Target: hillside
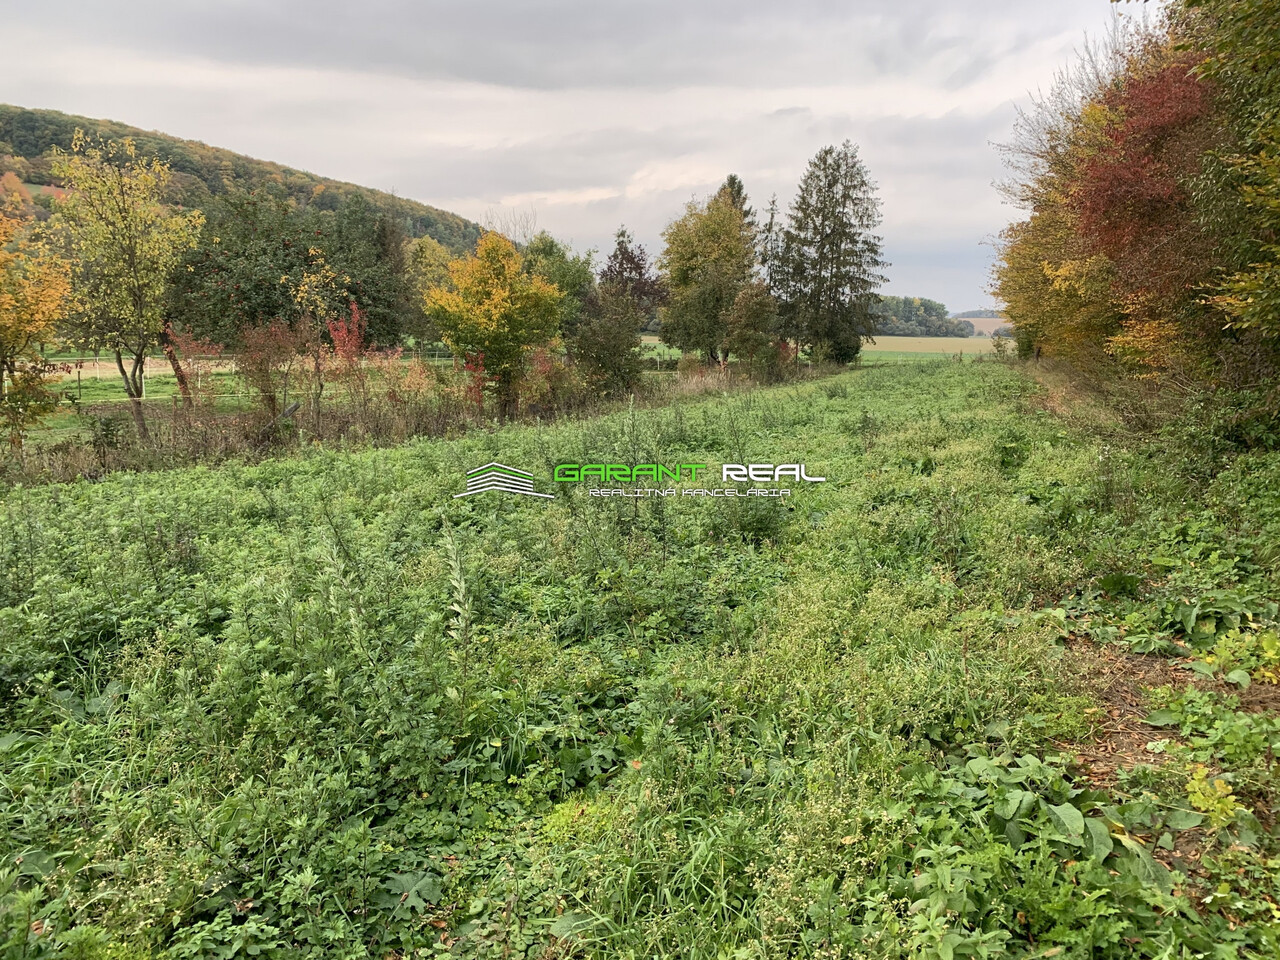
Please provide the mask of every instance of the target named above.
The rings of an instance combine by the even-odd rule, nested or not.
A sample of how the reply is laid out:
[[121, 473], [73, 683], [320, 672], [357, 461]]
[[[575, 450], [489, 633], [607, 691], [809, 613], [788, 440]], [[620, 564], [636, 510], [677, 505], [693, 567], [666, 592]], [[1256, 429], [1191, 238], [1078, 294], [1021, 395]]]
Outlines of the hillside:
[[431, 236], [457, 254], [471, 249], [479, 236], [480, 225], [452, 213], [392, 194], [241, 155], [224, 149], [112, 121], [0, 104], [0, 157], [23, 157], [22, 179], [34, 185], [53, 185], [47, 153], [54, 147], [69, 149], [76, 128], [108, 138], [131, 137], [144, 155], [155, 155], [168, 162], [174, 173], [175, 199], [188, 206], [201, 207], [212, 197], [235, 188], [250, 190], [276, 184], [297, 202], [336, 210], [347, 196], [360, 194], [380, 209], [402, 216], [409, 236]]

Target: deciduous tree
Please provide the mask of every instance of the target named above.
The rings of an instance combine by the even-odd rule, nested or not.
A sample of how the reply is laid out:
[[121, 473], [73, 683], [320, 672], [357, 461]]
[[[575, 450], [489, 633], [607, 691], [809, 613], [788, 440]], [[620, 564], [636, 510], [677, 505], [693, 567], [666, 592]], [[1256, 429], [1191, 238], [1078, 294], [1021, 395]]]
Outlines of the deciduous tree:
[[106, 349], [114, 355], [140, 437], [148, 436], [142, 405], [144, 365], [152, 348], [164, 347], [186, 398], [190, 395], [169, 337], [163, 310], [168, 279], [186, 249], [193, 247], [204, 219], [198, 211], [181, 211], [166, 207], [161, 198], [171, 172], [161, 160], [139, 158], [131, 140], [94, 141], [77, 131], [71, 153], [57, 153], [52, 167], [68, 189], [67, 195], [55, 203], [73, 266], [71, 290], [76, 339], [95, 349]]
[[563, 293], [548, 280], [525, 273], [521, 257], [510, 240], [497, 233], [487, 232], [481, 237], [474, 255], [454, 261], [450, 266], [451, 287], [436, 287], [427, 292], [427, 309], [440, 330], [444, 341], [459, 359], [474, 361], [482, 357], [485, 371], [494, 378], [503, 418], [514, 412], [517, 400], [516, 388], [524, 369], [526, 351], [531, 347], [548, 342], [556, 333]]
[[0, 210], [0, 396], [4, 395], [7, 383], [17, 382], [20, 362], [39, 359], [34, 346], [54, 339], [57, 323], [64, 315], [70, 288], [68, 264], [54, 253], [34, 232], [32, 219], [10, 215], [17, 207]]
[[718, 193], [705, 203], [689, 202], [683, 216], [669, 225], [663, 234], [666, 245], [659, 264], [670, 297], [663, 310], [660, 333], [662, 341], [685, 352], [700, 353], [708, 363], [721, 360], [728, 324], [728, 315], [740, 290], [750, 281], [755, 261], [755, 239], [744, 219], [742, 211], [729, 193]]
[[613, 284], [633, 300], [642, 317], [642, 325], [645, 329], [657, 331], [656, 323], [659, 309], [667, 300], [667, 291], [660, 276], [652, 268], [647, 251], [639, 244], [625, 227], [620, 227], [615, 236], [615, 245], [600, 272], [599, 279], [600, 284]]
[[574, 341], [574, 358], [585, 370], [589, 379], [600, 392], [607, 394], [623, 394], [634, 388], [640, 377], [641, 363], [640, 350], [641, 328], [644, 318], [641, 303], [623, 283], [615, 280], [602, 282], [592, 292], [584, 306]]
[[773, 345], [777, 339], [777, 301], [769, 291], [766, 283], [760, 279], [746, 285], [739, 291], [728, 317], [728, 328], [725, 345], [728, 351], [752, 368], [762, 365], [769, 368], [776, 365], [777, 352]]
[[530, 238], [522, 253], [522, 268], [527, 275], [540, 277], [552, 283], [561, 293], [558, 328], [567, 345], [573, 344], [584, 306], [595, 286], [592, 251], [577, 255], [566, 245], [557, 240], [544, 230]]

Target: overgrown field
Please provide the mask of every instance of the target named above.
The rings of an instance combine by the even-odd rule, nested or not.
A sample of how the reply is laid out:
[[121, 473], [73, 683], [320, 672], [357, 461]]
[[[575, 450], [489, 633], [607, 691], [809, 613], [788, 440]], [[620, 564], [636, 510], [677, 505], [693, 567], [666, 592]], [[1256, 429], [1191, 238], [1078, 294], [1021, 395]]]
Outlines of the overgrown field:
[[[1275, 957], [1279, 942], [1280, 857], [1271, 814], [1280, 651], [1274, 627], [1280, 532], [1280, 456], [1251, 455], [1210, 465], [1043, 413], [1034, 381], [1004, 364], [935, 362], [860, 370], [833, 379], [541, 428], [523, 426], [365, 453], [322, 452], [255, 465], [111, 476], [101, 482], [9, 490], [0, 513], [0, 939], [5, 957], [870, 957]], [[466, 471], [495, 459], [547, 479], [556, 463], [801, 462], [826, 481], [787, 500], [603, 500], [561, 483], [552, 502], [494, 494], [454, 500]], [[1144, 725], [1125, 716], [1117, 691], [1129, 678]]]

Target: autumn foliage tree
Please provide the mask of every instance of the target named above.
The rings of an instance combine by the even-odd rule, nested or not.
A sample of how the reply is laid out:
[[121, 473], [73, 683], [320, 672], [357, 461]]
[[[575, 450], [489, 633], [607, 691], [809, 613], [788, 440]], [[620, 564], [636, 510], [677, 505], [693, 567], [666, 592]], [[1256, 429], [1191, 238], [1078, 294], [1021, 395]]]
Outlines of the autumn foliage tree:
[[494, 231], [484, 233], [473, 255], [453, 262], [449, 265], [450, 285], [431, 288], [426, 295], [426, 306], [445, 342], [459, 360], [474, 363], [481, 357], [485, 372], [492, 377], [498, 396], [500, 413], [504, 418], [516, 412], [517, 387], [525, 368], [526, 353], [533, 346], [548, 342], [556, 333], [563, 293], [547, 279], [524, 272], [520, 255], [510, 240]]
[[38, 360], [35, 346], [55, 339], [57, 322], [63, 318], [70, 287], [68, 264], [54, 253], [34, 232], [32, 219], [13, 215], [15, 208], [0, 208], [0, 396], [4, 395], [7, 383], [15, 382], [20, 362]]
[[1109, 263], [1112, 299], [1123, 317], [1119, 331], [1110, 338], [1112, 352], [1154, 368], [1195, 362], [1184, 346], [1220, 335], [1222, 321], [1198, 294], [1213, 277], [1215, 239], [1195, 211], [1191, 185], [1201, 170], [1206, 153], [1218, 145], [1219, 125], [1211, 113], [1213, 95], [1208, 83], [1194, 73], [1198, 56], [1165, 48], [1136, 57], [1125, 80], [1107, 93], [1099, 105], [1106, 119], [1097, 147], [1082, 160], [1068, 199], [1085, 252]]
[[1188, 391], [1198, 384], [1250, 388], [1280, 379], [1280, 293], [1276, 293], [1274, 266], [1280, 247], [1280, 174], [1269, 132], [1280, 116], [1280, 59], [1273, 50], [1280, 17], [1274, 4], [1245, 0], [1185, 0], [1171, 4], [1156, 22], [1118, 34], [1110, 43], [1088, 49], [1080, 63], [1022, 117], [1007, 153], [1013, 174], [1005, 190], [1028, 214], [1002, 234], [994, 291], [1003, 300], [1022, 353], [1047, 351], [1093, 369], [1102, 363]]
[[1280, 152], [1280, 6], [1272, 0], [1184, 0], [1198, 47], [1206, 55], [1198, 71], [1221, 91], [1218, 104], [1233, 134], [1233, 149], [1224, 152], [1223, 176], [1239, 205], [1223, 209], [1218, 217], [1238, 223], [1241, 242], [1212, 302], [1226, 313], [1231, 329], [1240, 332], [1258, 353], [1280, 351]]
[[20, 448], [30, 428], [55, 407], [58, 399], [50, 384], [58, 373], [39, 356], [35, 346], [55, 338], [57, 323], [62, 317], [69, 290], [68, 265], [49, 250], [32, 228], [33, 220], [19, 215], [23, 209], [14, 201], [0, 211], [0, 416], [11, 447]]

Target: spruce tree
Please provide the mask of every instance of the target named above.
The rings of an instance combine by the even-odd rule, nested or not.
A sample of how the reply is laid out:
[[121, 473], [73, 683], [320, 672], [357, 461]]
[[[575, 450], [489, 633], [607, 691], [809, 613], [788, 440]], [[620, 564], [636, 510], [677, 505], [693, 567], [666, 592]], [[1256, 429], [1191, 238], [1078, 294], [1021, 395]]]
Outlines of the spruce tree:
[[789, 223], [783, 234], [778, 280], [783, 306], [780, 326], [803, 346], [808, 345], [830, 360], [846, 363], [856, 358], [863, 342], [875, 333], [877, 288], [884, 283], [881, 238], [874, 232], [881, 222], [878, 197], [854, 145], [846, 140], [840, 147], [826, 146], [811, 159], [789, 213]]

